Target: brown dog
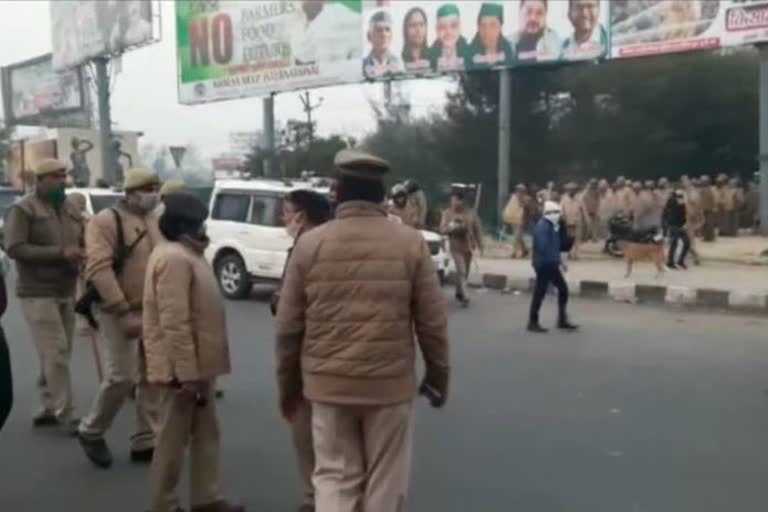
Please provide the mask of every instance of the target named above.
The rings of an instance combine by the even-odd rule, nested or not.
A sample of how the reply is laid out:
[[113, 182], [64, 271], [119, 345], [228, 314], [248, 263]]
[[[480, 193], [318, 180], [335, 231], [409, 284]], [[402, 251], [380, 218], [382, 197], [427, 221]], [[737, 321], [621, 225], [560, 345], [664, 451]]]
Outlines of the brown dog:
[[627, 264], [627, 268], [625, 276], [627, 278], [631, 276], [634, 262], [649, 262], [655, 264], [657, 271], [657, 279], [663, 275], [665, 268], [665, 248], [663, 243], [643, 243], [625, 242], [623, 245], [624, 256]]

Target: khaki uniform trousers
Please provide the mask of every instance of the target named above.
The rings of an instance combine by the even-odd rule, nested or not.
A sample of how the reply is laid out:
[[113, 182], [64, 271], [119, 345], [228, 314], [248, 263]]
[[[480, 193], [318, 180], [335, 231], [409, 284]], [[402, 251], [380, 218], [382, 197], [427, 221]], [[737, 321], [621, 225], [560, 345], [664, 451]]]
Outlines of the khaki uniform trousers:
[[21, 307], [37, 352], [41, 371], [37, 382], [42, 408], [46, 411], [53, 414], [61, 421], [73, 419], [74, 411], [70, 370], [70, 361], [72, 349], [75, 323], [74, 298], [20, 298]]
[[471, 266], [473, 256], [471, 252], [455, 251], [450, 251], [455, 265], [456, 293], [456, 297], [467, 297], [467, 281]]
[[150, 512], [175, 512], [180, 505], [176, 491], [180, 480], [185, 450], [189, 446], [190, 458], [190, 480], [189, 485], [192, 507], [208, 505], [220, 500], [221, 496], [219, 476], [219, 443], [220, 437], [214, 392], [214, 382], [210, 380], [205, 405], [200, 407], [193, 398], [169, 386], [161, 387], [160, 424], [150, 471]]
[[90, 414], [80, 423], [79, 432], [84, 437], [94, 439], [102, 438], [113, 422], [135, 385], [137, 394], [135, 398], [137, 421], [135, 434], [131, 438], [131, 450], [141, 450], [153, 448], [155, 433], [158, 427], [158, 408], [159, 392], [158, 388], [147, 383], [145, 377], [145, 367], [142, 353], [141, 340], [126, 338], [119, 326], [115, 315], [101, 313], [99, 317], [101, 339], [104, 343], [103, 355], [105, 359], [104, 379], [95, 399]]
[[521, 224], [515, 224], [511, 225], [513, 230], [513, 258], [518, 257], [526, 258], [529, 252], [525, 242], [524, 233], [524, 226]]
[[316, 462], [313, 479], [316, 495], [316, 512], [404, 512], [410, 472], [412, 440], [412, 416], [413, 404], [409, 402], [387, 406], [343, 406], [312, 402], [312, 422]]
[[584, 234], [585, 226], [580, 223], [576, 224], [568, 224], [567, 227], [568, 235], [574, 237], [573, 245], [570, 252], [570, 256], [575, 259], [579, 258], [580, 245], [581, 245], [584, 239]]
[[315, 460], [312, 430], [312, 407], [309, 401], [303, 400], [297, 409], [294, 417], [291, 422], [291, 433], [299, 471], [303, 487], [303, 504], [310, 505], [315, 505], [315, 493], [312, 481], [312, 476], [315, 466]]

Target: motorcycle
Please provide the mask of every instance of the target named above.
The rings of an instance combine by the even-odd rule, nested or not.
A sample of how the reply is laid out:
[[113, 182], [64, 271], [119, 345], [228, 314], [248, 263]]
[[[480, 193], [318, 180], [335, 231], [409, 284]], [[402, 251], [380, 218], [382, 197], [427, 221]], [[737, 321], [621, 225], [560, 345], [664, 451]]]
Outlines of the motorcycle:
[[604, 253], [617, 258], [624, 258], [623, 244], [629, 242], [643, 244], [648, 244], [653, 243], [658, 244], [663, 242], [663, 237], [658, 227], [654, 227], [635, 230], [631, 220], [627, 215], [622, 212], [618, 212], [610, 218], [608, 223], [609, 231], [609, 236], [605, 243]]

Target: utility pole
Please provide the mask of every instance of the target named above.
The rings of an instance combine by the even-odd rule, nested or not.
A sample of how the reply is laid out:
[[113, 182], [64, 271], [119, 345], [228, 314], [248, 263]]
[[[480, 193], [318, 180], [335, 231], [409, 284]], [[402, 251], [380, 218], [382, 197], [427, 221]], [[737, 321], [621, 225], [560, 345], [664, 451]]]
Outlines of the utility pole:
[[98, 104], [99, 124], [99, 132], [101, 144], [101, 155], [102, 171], [104, 180], [111, 185], [115, 185], [114, 152], [112, 142], [110, 96], [110, 86], [107, 66], [109, 61], [108, 57], [99, 57], [94, 59], [94, 63], [96, 70], [96, 80]]
[[497, 204], [497, 216], [500, 228], [503, 222], [501, 219], [504, 208], [508, 198], [510, 183], [510, 148], [511, 126], [511, 96], [512, 92], [511, 79], [511, 69], [504, 69], [499, 71], [499, 77], [500, 83], [499, 92], [498, 133]]
[[265, 177], [271, 177], [275, 153], [274, 111], [274, 93], [269, 93], [271, 94], [263, 99], [263, 122], [264, 148], [266, 155], [264, 159], [264, 173]]
[[300, 96], [307, 119], [309, 142], [311, 144], [314, 138], [314, 128], [313, 124], [312, 115], [313, 111], [318, 109], [323, 103], [323, 99], [324, 98], [320, 97], [316, 104], [312, 104], [310, 93], [308, 90]]
[[759, 145], [759, 210], [760, 232], [763, 236], [768, 235], [768, 44], [758, 45], [760, 62], [759, 66], [759, 125], [758, 129]]

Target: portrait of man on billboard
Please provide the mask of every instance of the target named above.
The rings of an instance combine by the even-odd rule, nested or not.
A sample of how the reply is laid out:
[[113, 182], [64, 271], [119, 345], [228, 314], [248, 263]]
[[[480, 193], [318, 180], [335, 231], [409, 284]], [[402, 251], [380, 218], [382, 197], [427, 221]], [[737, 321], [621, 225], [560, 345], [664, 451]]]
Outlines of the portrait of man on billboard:
[[514, 54], [511, 43], [503, 36], [502, 31], [504, 20], [504, 9], [502, 5], [497, 3], [483, 3], [478, 14], [478, 24], [477, 33], [469, 47], [467, 66], [475, 68], [490, 68], [496, 66], [503, 66], [513, 64]]
[[556, 60], [560, 58], [562, 47], [562, 41], [555, 31], [548, 27], [547, 20], [549, 8], [549, 0], [520, 0], [519, 19], [519, 29], [513, 38], [517, 59], [523, 61], [541, 61]]
[[456, 4], [450, 3], [441, 6], [437, 11], [437, 39], [429, 51], [429, 58], [432, 68], [437, 71], [452, 71], [463, 70], [465, 66], [465, 60], [468, 50], [468, 43], [461, 33], [461, 23], [460, 12]]
[[96, 2], [97, 16], [100, 31], [108, 53], [120, 53], [126, 48], [147, 42], [152, 40], [151, 3], [146, 0], [108, 0], [106, 1]]
[[379, 11], [372, 15], [369, 24], [367, 35], [367, 39], [371, 46], [371, 51], [364, 61], [364, 70], [367, 77], [371, 78], [400, 72], [404, 69], [399, 57], [391, 52], [390, 49], [392, 42], [392, 19], [390, 14], [385, 11]]
[[360, 17], [341, 2], [333, 2], [326, 0], [302, 0], [297, 20], [291, 31], [293, 38], [291, 42], [295, 63], [299, 65], [313, 64], [323, 62], [332, 62], [362, 58], [362, 43], [360, 39]]
[[564, 41], [562, 57], [566, 60], [575, 60], [594, 59], [604, 55], [607, 49], [608, 41], [607, 31], [600, 23], [600, 14], [601, 0], [568, 0], [568, 17], [574, 29], [573, 34]]
[[428, 49], [427, 16], [425, 11], [420, 7], [413, 7], [406, 13], [403, 23], [403, 39], [404, 43], [401, 55], [405, 68], [410, 71], [423, 71], [430, 68], [430, 63], [428, 59]]

